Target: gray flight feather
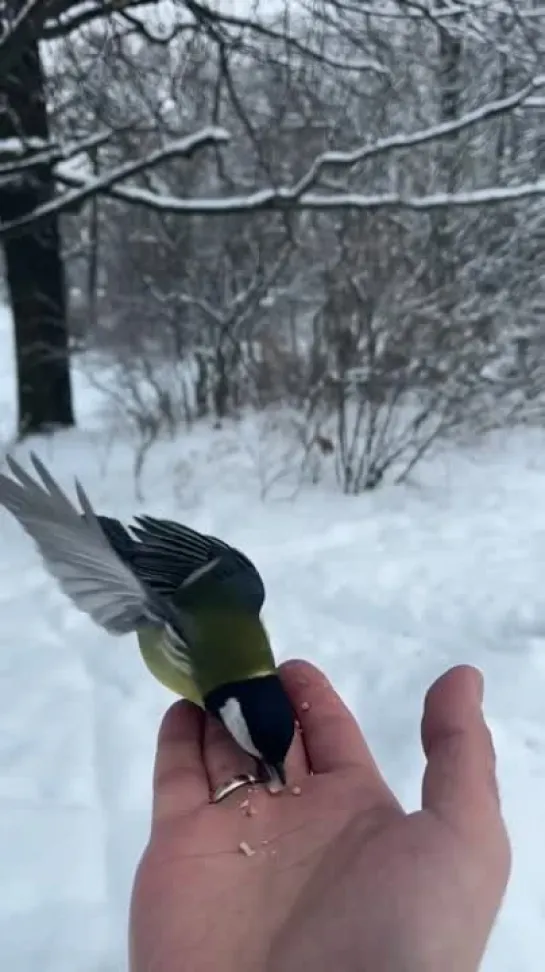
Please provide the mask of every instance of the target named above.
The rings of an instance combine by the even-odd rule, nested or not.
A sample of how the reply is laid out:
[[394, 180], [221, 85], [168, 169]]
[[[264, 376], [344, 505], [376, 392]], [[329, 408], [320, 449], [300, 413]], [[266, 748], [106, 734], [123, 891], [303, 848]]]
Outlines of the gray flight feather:
[[150, 595], [144, 586], [116, 554], [102, 530], [89, 500], [80, 484], [76, 480], [76, 491], [83, 515], [74, 507], [36, 455], [30, 455], [41, 482], [35, 480], [16, 462], [10, 457], [6, 460], [14, 479], [0, 473], [0, 502], [17, 520], [34, 542], [49, 573], [55, 577], [63, 591], [75, 606], [112, 634], [121, 635], [135, 630], [145, 624], [161, 624], [150, 602]]

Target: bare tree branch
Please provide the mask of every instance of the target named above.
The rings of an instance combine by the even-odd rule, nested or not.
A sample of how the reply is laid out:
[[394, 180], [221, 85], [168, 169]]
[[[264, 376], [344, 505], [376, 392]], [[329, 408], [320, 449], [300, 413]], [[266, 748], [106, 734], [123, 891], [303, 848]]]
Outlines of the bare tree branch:
[[387, 68], [375, 59], [363, 59], [355, 63], [348, 63], [341, 59], [331, 58], [321, 51], [306, 44], [294, 34], [275, 27], [272, 19], [266, 23], [255, 18], [238, 16], [209, 8], [206, 4], [190, 0], [186, 0], [185, 5], [199, 22], [220, 28], [233, 27], [280, 43], [304, 56], [344, 71], [348, 70], [369, 71], [382, 75], [386, 75], [390, 73]]
[[84, 23], [94, 19], [105, 17], [129, 6], [143, 5], [144, 0], [98, 0], [91, 4], [77, 0], [25, 0], [13, 18], [4, 17], [4, 21], [0, 25], [0, 69], [5, 75], [28, 45], [33, 41], [67, 34]]
[[189, 33], [194, 33], [198, 28], [197, 23], [189, 21], [175, 24], [170, 28], [168, 32], [161, 34], [154, 33], [148, 24], [143, 20], [124, 9], [121, 14], [121, 18], [132, 30], [136, 34], [140, 36], [149, 43], [154, 45], [166, 47], [171, 44], [174, 40], [182, 35]]

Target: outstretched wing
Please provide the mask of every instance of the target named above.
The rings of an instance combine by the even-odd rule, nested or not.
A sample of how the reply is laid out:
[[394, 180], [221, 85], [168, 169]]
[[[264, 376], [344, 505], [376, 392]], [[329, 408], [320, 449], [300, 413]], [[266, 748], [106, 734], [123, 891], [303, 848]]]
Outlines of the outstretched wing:
[[118, 556], [107, 539], [81, 485], [76, 480], [76, 490], [82, 513], [73, 506], [38, 457], [32, 454], [31, 459], [40, 480], [35, 480], [11, 457], [7, 462], [13, 478], [0, 474], [0, 502], [17, 520], [36, 545], [46, 568], [57, 580], [61, 588], [77, 608], [86, 613], [98, 624], [114, 635], [126, 634], [144, 625], [159, 625], [160, 620], [151, 603], [149, 594], [141, 582]]
[[226, 589], [225, 585], [233, 586], [235, 602], [258, 615], [264, 602], [265, 593], [262, 579], [252, 562], [241, 552], [218, 538], [201, 534], [191, 528], [168, 519], [159, 519], [149, 516], [134, 517], [137, 525], [129, 528], [137, 541], [131, 551], [130, 562], [138, 577], [153, 590], [165, 598], [187, 595], [187, 603], [201, 591], [204, 602], [212, 589], [211, 585], [220, 585], [216, 589]]
[[212, 545], [209, 538], [189, 528], [170, 520], [156, 518], [149, 516], [134, 517], [136, 525], [129, 528], [135, 539], [131, 554], [131, 563], [138, 577], [158, 593], [165, 597], [169, 597], [198, 570], [205, 567], [214, 557]]

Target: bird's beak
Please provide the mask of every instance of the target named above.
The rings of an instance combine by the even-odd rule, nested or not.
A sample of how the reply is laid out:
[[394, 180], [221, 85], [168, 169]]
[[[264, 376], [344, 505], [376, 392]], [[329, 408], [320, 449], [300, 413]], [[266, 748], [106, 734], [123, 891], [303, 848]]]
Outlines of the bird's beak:
[[286, 784], [286, 773], [283, 763], [273, 764], [261, 763], [262, 775], [262, 780], [266, 785], [270, 792], [274, 793], [278, 792], [284, 788]]

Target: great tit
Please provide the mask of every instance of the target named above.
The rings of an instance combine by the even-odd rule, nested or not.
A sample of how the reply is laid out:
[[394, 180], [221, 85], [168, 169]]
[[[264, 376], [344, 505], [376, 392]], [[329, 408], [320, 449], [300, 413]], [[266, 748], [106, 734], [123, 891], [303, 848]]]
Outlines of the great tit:
[[116, 519], [96, 514], [80, 482], [74, 484], [82, 512], [73, 505], [36, 455], [31, 456], [39, 480], [33, 479], [12, 457], [6, 460], [13, 478], [0, 473], [0, 503], [14, 516], [34, 542], [47, 569], [73, 604], [114, 636], [137, 632], [140, 651], [149, 670], [162, 684], [219, 718], [240, 747], [258, 761], [260, 778], [276, 785], [286, 785], [284, 762], [295, 732], [295, 715], [277, 671], [268, 635], [259, 615], [266, 597], [263, 581], [255, 566], [243, 553], [214, 537], [203, 535], [177, 522], [146, 516], [134, 516], [134, 524], [127, 529]]

